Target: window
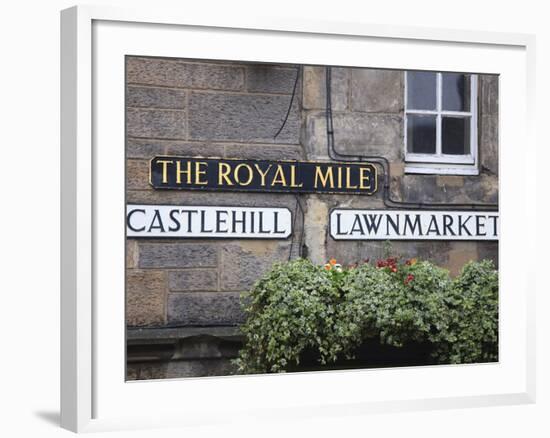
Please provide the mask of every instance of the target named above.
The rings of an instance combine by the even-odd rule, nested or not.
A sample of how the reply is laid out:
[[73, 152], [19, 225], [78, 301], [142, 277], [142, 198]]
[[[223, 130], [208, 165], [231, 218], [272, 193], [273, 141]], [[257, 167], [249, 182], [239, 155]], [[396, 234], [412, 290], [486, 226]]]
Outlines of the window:
[[406, 173], [431, 173], [473, 175], [478, 174], [477, 157], [477, 76], [469, 74], [408, 71], [405, 75], [405, 129], [404, 129]]

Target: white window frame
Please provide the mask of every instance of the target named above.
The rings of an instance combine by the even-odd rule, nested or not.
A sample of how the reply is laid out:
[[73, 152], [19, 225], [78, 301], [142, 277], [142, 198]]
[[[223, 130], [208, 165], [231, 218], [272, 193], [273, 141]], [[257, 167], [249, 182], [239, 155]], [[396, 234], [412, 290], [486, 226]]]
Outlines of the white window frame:
[[[442, 109], [442, 72], [436, 72], [436, 110], [408, 110], [407, 103], [408, 88], [407, 79], [407, 70], [404, 74], [404, 141], [405, 173], [437, 174], [472, 175], [479, 175], [478, 159], [478, 78], [475, 74], [470, 75], [470, 111], [448, 111]], [[407, 144], [408, 114], [436, 115], [436, 154], [430, 154], [412, 153], [408, 152]], [[443, 154], [441, 141], [442, 135], [442, 116], [460, 117], [468, 116], [470, 120], [470, 153], [466, 155], [459, 155]]]

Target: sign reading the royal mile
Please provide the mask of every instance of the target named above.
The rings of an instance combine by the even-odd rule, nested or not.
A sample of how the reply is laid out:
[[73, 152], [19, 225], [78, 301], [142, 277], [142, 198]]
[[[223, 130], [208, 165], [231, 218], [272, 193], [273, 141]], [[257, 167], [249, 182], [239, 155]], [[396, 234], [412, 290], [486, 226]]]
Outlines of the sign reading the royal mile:
[[368, 210], [334, 209], [330, 215], [330, 236], [336, 240], [499, 240], [499, 212], [445, 211], [416, 211], [394, 210]]
[[264, 192], [321, 193], [346, 194], [361, 194], [370, 195], [377, 191], [377, 180], [376, 167], [369, 163], [348, 163], [248, 160], [157, 156], [150, 161], [150, 184], [157, 189], [173, 189], [229, 191]]
[[250, 207], [192, 206], [158, 205], [127, 205], [127, 237], [146, 237], [157, 238], [161, 237], [182, 238], [239, 238], [284, 239], [290, 236], [292, 232], [292, 216], [290, 210], [286, 208]]

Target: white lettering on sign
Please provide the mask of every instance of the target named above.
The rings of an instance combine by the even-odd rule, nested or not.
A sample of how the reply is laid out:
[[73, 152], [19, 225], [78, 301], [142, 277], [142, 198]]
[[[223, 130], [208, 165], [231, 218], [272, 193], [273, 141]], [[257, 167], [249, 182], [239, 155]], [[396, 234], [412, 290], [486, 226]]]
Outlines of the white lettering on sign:
[[423, 211], [334, 209], [330, 215], [330, 236], [336, 240], [499, 240], [499, 212], [445, 211]]
[[247, 238], [284, 239], [290, 236], [292, 232], [292, 216], [290, 210], [286, 208], [199, 206], [145, 205], [127, 205], [127, 236], [132, 237], [211, 238]]

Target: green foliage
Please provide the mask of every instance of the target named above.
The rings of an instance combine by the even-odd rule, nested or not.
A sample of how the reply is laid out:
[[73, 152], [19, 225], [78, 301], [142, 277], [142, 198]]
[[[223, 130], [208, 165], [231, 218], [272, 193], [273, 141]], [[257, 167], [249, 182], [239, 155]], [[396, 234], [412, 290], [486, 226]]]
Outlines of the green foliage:
[[411, 342], [427, 342], [433, 345], [434, 359], [440, 363], [466, 363], [498, 360], [498, 274], [490, 261], [471, 262], [464, 267], [460, 275], [453, 280], [447, 271], [427, 261], [417, 262], [413, 259], [400, 264], [394, 257], [378, 261], [375, 267], [367, 263], [360, 266], [343, 269], [333, 260], [323, 267], [314, 266], [309, 260], [300, 259], [277, 265], [258, 282], [243, 302], [248, 318], [241, 328], [247, 340], [236, 361], [239, 371], [245, 373], [280, 372], [298, 365], [303, 351], [316, 351], [320, 363], [331, 363], [342, 358], [352, 358], [356, 349], [368, 338], [378, 338], [382, 344], [401, 347]]

